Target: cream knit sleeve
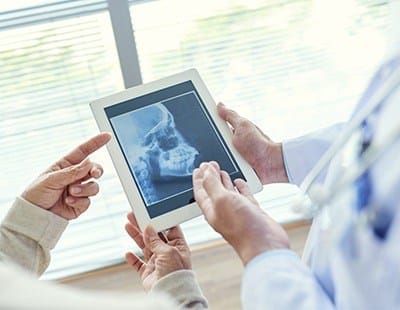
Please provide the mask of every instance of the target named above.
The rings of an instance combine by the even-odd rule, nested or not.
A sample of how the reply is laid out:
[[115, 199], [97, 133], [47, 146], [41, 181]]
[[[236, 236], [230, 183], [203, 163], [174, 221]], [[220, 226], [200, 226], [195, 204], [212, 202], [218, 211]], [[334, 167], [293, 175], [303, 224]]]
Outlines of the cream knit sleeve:
[[174, 299], [180, 305], [179, 309], [194, 309], [198, 310], [203, 309], [208, 309], [208, 304], [207, 300], [204, 296], [196, 279], [195, 273], [190, 270], [180, 270], [172, 273], [158, 280], [151, 290], [150, 294], [158, 293], [160, 292], [168, 295]]
[[32, 204], [20, 197], [17, 197], [14, 203], [0, 226], [0, 254], [4, 257], [9, 259], [15, 263], [30, 271], [40, 275], [45, 271], [49, 264], [50, 260], [50, 250], [53, 249], [67, 225], [68, 221], [52, 213]]
[[[30, 203], [19, 196], [11, 207], [0, 227], [0, 277], [9, 284], [0, 291], [0, 309], [6, 308], [31, 309], [35, 308], [42, 309], [66, 309], [91, 307], [97, 309], [206, 309], [208, 306], [194, 275], [192, 271], [184, 270], [175, 272], [159, 280], [155, 285], [151, 294], [145, 295], [138, 294], [134, 295], [89, 294], [74, 290], [70, 290], [56, 285], [49, 285], [40, 281], [36, 282], [30, 277], [19, 272], [12, 264], [16, 264], [39, 275], [44, 272], [50, 261], [50, 250], [53, 249], [67, 225], [68, 221]], [[24, 296], [24, 298], [14, 298], [18, 295]], [[7, 261], [1, 263], [3, 258]], [[58, 302], [63, 299], [63, 303]]]

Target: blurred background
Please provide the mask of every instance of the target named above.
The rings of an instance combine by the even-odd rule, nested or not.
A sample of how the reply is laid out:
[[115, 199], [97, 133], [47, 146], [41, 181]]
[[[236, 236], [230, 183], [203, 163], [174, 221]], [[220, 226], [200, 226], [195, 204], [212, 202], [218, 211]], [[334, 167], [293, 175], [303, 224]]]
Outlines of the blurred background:
[[[157, 79], [193, 67], [197, 68], [214, 97], [253, 121], [275, 141], [297, 136], [348, 118], [362, 91], [378, 64], [386, 55], [390, 38], [388, 2], [380, 0], [222, 0], [218, 1], [158, 0], [80, 0], [72, 1], [14, 0], [0, 2], [0, 218], [4, 216], [14, 199], [33, 178], [74, 146], [98, 132], [96, 125], [89, 108], [90, 101], [141, 83]], [[90, 210], [70, 225], [54, 251], [51, 266], [43, 277], [49, 279], [60, 278], [122, 262], [125, 250], [134, 248], [124, 233], [125, 215], [130, 208], [105, 148], [92, 157], [105, 167], [105, 174], [100, 182], [101, 192], [93, 201]], [[267, 210], [271, 210], [281, 222], [291, 221], [290, 212], [282, 211], [295, 191], [287, 186], [272, 186], [267, 196], [263, 192], [257, 196]], [[185, 234], [192, 245], [206, 242], [219, 238], [200, 217], [183, 224]]]

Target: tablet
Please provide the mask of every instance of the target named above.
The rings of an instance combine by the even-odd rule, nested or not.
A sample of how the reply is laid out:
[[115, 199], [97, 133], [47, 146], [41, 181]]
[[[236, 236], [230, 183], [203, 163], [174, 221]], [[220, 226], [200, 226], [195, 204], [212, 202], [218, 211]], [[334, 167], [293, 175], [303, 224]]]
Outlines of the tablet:
[[232, 134], [227, 124], [218, 116], [215, 102], [195, 68], [155, 81], [137, 86], [90, 103], [91, 108], [100, 130], [110, 132], [114, 135], [107, 147], [131, 207], [142, 230], [150, 224], [159, 232], [202, 214], [195, 202], [192, 185], [192, 171], [202, 163], [213, 160], [218, 162], [221, 168], [227, 172], [232, 179], [241, 178], [247, 181], [253, 193], [261, 190], [262, 186], [253, 170], [234, 148], [231, 142]]

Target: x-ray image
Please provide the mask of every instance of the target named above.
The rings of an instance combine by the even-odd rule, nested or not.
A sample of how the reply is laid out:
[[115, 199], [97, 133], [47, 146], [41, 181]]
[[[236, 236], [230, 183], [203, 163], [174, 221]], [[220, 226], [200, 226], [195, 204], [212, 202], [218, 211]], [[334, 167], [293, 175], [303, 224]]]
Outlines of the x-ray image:
[[[138, 162], [134, 163], [135, 171], [142, 171], [139, 167], [145, 162], [153, 180], [159, 179], [166, 180], [176, 177], [186, 177], [191, 176], [194, 166], [194, 162], [196, 157], [199, 153], [196, 149], [188, 144], [176, 128], [173, 116], [162, 103], [158, 103], [140, 110], [145, 113], [141, 120], [139, 113], [135, 114], [137, 124], [146, 123], [156, 124], [144, 137], [142, 144], [144, 154], [138, 158]], [[150, 118], [150, 122], [145, 119]]]
[[[193, 201], [192, 178], [192, 172], [201, 162], [215, 160], [220, 164], [221, 168], [229, 173], [234, 177], [243, 177], [221, 140], [202, 106], [198, 97], [190, 85], [184, 84], [190, 90], [175, 94], [183, 88], [169, 89], [124, 103], [109, 110], [111, 123], [126, 160], [148, 210], [150, 217], [159, 215], [189, 203]], [[161, 100], [153, 100], [161, 97]]]
[[[121, 140], [130, 165], [147, 205], [150, 205], [169, 196], [171, 191], [175, 193], [175, 187], [179, 185], [180, 191], [191, 189], [191, 174], [195, 167], [195, 162], [196, 158], [199, 154], [198, 150], [187, 142], [176, 127], [174, 117], [162, 103], [157, 103], [118, 117], [114, 124], [121, 136]], [[160, 190], [162, 186], [164, 190]]]

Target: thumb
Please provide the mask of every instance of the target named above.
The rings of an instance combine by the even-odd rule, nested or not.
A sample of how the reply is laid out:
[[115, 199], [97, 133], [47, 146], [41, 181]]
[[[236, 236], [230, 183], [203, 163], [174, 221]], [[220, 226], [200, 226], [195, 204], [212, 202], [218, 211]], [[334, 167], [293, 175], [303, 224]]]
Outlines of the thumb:
[[157, 233], [153, 227], [149, 225], [145, 228], [144, 233], [144, 240], [145, 244], [150, 250], [152, 252], [156, 254], [160, 254], [165, 251], [168, 247], [168, 245], [164, 243], [164, 241], [160, 239], [160, 238]]
[[83, 178], [88, 174], [92, 167], [92, 165], [89, 159], [87, 159], [78, 164], [70, 166], [50, 173], [47, 179], [48, 183], [52, 185], [57, 187], [66, 186], [75, 182]]

